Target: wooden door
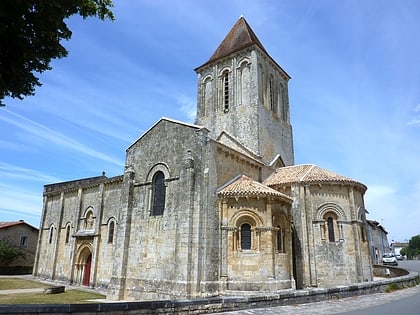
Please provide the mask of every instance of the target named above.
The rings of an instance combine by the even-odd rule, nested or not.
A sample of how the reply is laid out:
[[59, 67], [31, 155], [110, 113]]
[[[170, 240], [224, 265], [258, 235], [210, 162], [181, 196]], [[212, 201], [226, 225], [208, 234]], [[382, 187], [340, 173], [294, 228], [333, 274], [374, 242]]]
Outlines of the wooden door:
[[91, 265], [92, 256], [91, 254], [87, 257], [86, 262], [84, 272], [82, 285], [87, 286], [89, 286], [90, 281]]

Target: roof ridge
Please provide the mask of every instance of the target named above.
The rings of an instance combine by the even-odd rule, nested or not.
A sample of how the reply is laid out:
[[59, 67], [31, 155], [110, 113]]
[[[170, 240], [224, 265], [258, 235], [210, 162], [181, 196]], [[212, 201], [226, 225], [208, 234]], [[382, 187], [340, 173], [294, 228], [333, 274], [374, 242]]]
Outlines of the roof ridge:
[[216, 190], [216, 193], [218, 193], [228, 186], [233, 183], [237, 180], [243, 176], [247, 177], [247, 176], [243, 174], [240, 174], [236, 175], [236, 176], [232, 178], [221, 186]]
[[246, 20], [242, 15], [234, 25], [229, 32], [224, 38], [217, 48], [208, 60], [202, 65], [195, 69], [196, 70], [212, 62], [227, 56], [233, 53], [250, 46], [255, 45], [260, 48], [263, 52], [269, 56], [268, 52], [266, 50]]
[[299, 180], [300, 181], [304, 181], [305, 177], [310, 173], [315, 166], [314, 164], [308, 164], [310, 167], [309, 168], [302, 176]]

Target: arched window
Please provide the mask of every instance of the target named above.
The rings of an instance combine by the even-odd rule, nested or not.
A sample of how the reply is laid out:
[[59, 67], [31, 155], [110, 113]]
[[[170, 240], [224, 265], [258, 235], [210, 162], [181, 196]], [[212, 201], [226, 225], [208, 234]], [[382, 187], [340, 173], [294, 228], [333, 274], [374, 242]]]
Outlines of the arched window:
[[278, 252], [282, 253], [283, 251], [283, 235], [282, 230], [280, 226], [278, 226], [277, 237], [277, 248]]
[[114, 221], [112, 221], [109, 223], [108, 232], [108, 243], [113, 243], [114, 233], [115, 225]]
[[251, 225], [246, 223], [241, 225], [241, 249], [243, 250], [247, 250], [251, 249]]
[[166, 189], [164, 178], [164, 175], [162, 171], [157, 171], [154, 175], [152, 181], [152, 215], [154, 216], [158, 215], [162, 215], [165, 207]]
[[48, 239], [49, 244], [51, 244], [53, 239], [54, 233], [54, 226], [51, 226], [50, 228], [49, 237], [49, 241]]
[[249, 104], [250, 96], [250, 64], [248, 60], [243, 60], [240, 64], [237, 76], [239, 80], [238, 85], [238, 98], [239, 104]]
[[224, 110], [226, 113], [229, 109], [229, 74], [228, 70], [225, 70], [222, 75], [222, 83], [223, 93], [222, 98], [223, 96], [223, 102]]
[[207, 77], [204, 82], [203, 101], [202, 115], [204, 116], [208, 115], [211, 110], [214, 110], [211, 108], [212, 98], [212, 84], [211, 77]]
[[330, 242], [335, 242], [334, 227], [334, 219], [332, 217], [328, 217], [327, 219], [328, 237]]
[[65, 243], [67, 244], [69, 243], [70, 235], [70, 224], [68, 224], [66, 228], [66, 232]]
[[287, 99], [286, 90], [283, 84], [280, 84], [281, 96], [281, 114], [284, 121], [287, 121], [287, 115], [288, 117], [287, 110]]

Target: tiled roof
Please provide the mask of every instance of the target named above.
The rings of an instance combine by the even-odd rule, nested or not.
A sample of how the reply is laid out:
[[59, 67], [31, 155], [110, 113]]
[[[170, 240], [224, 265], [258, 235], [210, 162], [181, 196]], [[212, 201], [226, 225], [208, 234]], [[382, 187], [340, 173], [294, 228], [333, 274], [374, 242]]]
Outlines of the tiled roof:
[[360, 187], [365, 191], [367, 188], [365, 185], [352, 179], [335, 173], [327, 170], [315, 165], [311, 164], [303, 164], [305, 165], [300, 165], [284, 167], [279, 168], [268, 178], [264, 182], [264, 184], [271, 187], [277, 185], [285, 185], [293, 183], [314, 184], [318, 183], [339, 184], [348, 184]]
[[27, 223], [23, 220], [19, 220], [19, 221], [0, 222], [0, 229], [5, 228], [6, 228], [18, 225], [23, 224], [27, 225], [34, 229], [38, 229]]
[[246, 21], [244, 17], [240, 17], [236, 23], [210, 58], [208, 62], [214, 61], [229, 55], [234, 52], [238, 51], [254, 44], [258, 46], [263, 51], [268, 54], [263, 46], [249, 25]]
[[258, 182], [247, 176], [242, 175], [235, 178], [224, 186], [217, 192], [219, 196], [228, 197], [267, 197], [271, 196], [289, 200], [291, 203], [291, 198], [286, 195], [279, 192], [263, 184]]
[[2, 228], [6, 228], [11, 226], [18, 225], [24, 223], [23, 221], [14, 221], [12, 222], [0, 222], [0, 229]]
[[286, 78], [290, 80], [290, 77], [277, 63], [268, 53], [247, 22], [244, 17], [241, 16], [221, 43], [216, 50], [212, 55], [209, 60], [202, 65], [196, 68], [195, 71], [207, 65], [225, 57], [229, 56], [229, 55], [254, 45], [263, 51], [271, 60], [275, 64], [279, 67]]

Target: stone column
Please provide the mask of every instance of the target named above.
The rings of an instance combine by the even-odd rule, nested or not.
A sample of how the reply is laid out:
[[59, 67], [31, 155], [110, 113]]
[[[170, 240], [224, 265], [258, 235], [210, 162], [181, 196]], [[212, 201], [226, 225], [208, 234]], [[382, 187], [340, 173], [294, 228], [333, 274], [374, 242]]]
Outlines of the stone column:
[[34, 263], [33, 272], [33, 276], [40, 276], [40, 274], [38, 268], [40, 261], [40, 253], [44, 246], [41, 241], [46, 237], [44, 235], [46, 230], [45, 229], [45, 219], [47, 208], [47, 204], [48, 198], [46, 195], [45, 187], [44, 189], [43, 204], [40, 226], [38, 240]]
[[[92, 244], [93, 246], [91, 267], [92, 273], [91, 277], [93, 286], [97, 286], [96, 285], [97, 272], [99, 263], [98, 258], [100, 250], [100, 247], [102, 243], [102, 239], [101, 226], [103, 218], [103, 205], [104, 187], [105, 187], [104, 183], [99, 184], [99, 189], [97, 201], [97, 219], [95, 223], [95, 229], [98, 237], [94, 237]], [[108, 234], [104, 234], [105, 240], [107, 235]]]
[[56, 231], [56, 235], [53, 252], [53, 257], [51, 257], [51, 261], [53, 264], [51, 274], [51, 279], [55, 279], [56, 275], [55, 276], [57, 263], [58, 249], [60, 245], [60, 238], [61, 232], [62, 220], [64, 208], [64, 193], [63, 191], [60, 195], [60, 205], [59, 207], [60, 211], [59, 218], [57, 224]]
[[349, 204], [351, 211], [352, 219], [351, 217], [353, 235], [354, 239], [355, 254], [354, 256], [356, 269], [357, 279], [358, 283], [363, 281], [363, 275], [362, 258], [360, 246], [360, 238], [359, 233], [357, 211], [355, 211], [355, 205], [354, 192], [353, 187], [349, 187]]
[[121, 210], [119, 220], [118, 230], [116, 234], [115, 243], [113, 250], [113, 254], [114, 260], [111, 281], [110, 279], [109, 295], [108, 295], [111, 300], [120, 300], [124, 299], [125, 288], [127, 273], [128, 249], [130, 244], [131, 224], [132, 208], [133, 204], [134, 182], [134, 171], [131, 166], [127, 166], [125, 171], [121, 192]]

